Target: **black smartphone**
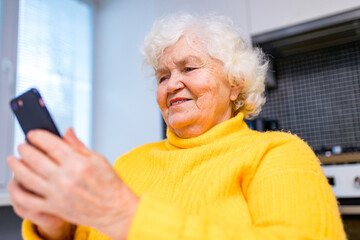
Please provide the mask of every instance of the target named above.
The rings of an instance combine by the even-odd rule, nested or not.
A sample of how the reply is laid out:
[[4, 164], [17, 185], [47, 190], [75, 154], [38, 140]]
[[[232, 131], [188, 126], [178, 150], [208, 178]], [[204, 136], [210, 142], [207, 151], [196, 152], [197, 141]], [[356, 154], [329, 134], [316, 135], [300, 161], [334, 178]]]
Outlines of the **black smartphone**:
[[10, 106], [16, 117], [25, 135], [31, 130], [36, 129], [42, 129], [47, 130], [60, 137], [61, 136], [49, 112], [46, 107], [44, 102], [38, 90], [34, 88], [32, 88], [21, 95], [15, 98], [10, 101]]

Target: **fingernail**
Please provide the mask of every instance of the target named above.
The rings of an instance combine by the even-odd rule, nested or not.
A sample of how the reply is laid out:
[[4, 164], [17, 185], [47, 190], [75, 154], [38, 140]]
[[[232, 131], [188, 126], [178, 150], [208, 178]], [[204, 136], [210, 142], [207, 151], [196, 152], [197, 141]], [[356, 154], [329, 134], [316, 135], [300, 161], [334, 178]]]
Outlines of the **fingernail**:
[[31, 130], [27, 133], [26, 137], [29, 139], [32, 137], [33, 133], [33, 131]]

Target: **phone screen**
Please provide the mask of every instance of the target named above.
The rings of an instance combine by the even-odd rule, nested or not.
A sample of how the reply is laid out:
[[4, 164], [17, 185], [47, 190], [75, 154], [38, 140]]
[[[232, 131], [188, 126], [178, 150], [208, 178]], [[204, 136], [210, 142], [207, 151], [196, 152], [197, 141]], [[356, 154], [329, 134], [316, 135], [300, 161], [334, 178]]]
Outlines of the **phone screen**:
[[58, 136], [62, 137], [61, 136], [45, 105], [45, 104], [38, 90], [33, 88], [26, 92], [10, 101], [10, 106], [16, 117], [25, 135], [31, 130], [36, 129], [42, 129], [47, 130]]

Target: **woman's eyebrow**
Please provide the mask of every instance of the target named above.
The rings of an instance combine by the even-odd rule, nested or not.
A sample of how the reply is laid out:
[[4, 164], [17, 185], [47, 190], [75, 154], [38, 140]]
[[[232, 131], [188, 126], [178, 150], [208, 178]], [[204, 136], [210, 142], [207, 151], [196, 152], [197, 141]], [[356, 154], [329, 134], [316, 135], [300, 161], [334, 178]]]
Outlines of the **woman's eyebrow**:
[[182, 66], [187, 64], [188, 63], [198, 63], [202, 64], [204, 62], [203, 59], [197, 56], [193, 55], [189, 55], [184, 58], [179, 60], [180, 61], [177, 61], [176, 65], [180, 65]]
[[[189, 55], [179, 60], [176, 60], [174, 61], [177, 66], [183, 66], [187, 64], [188, 63], [197, 63], [202, 65], [204, 64], [204, 60], [201, 58], [197, 56], [193, 55]], [[157, 76], [165, 73], [168, 72], [168, 68], [166, 67], [158, 67], [155, 72], [156, 77]]]
[[158, 76], [167, 72], [168, 70], [168, 68], [164, 67], [162, 68], [157, 68], [155, 72], [155, 75]]

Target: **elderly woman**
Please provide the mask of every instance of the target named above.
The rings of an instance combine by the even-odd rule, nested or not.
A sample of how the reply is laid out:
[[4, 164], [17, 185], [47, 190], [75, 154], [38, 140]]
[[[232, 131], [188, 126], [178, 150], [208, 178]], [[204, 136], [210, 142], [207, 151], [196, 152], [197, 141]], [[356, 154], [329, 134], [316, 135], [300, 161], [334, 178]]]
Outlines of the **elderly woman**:
[[79, 141], [71, 130], [67, 130], [63, 140], [42, 130], [31, 131], [27, 137], [37, 148], [26, 143], [18, 147], [22, 161], [13, 156], [8, 158], [8, 163], [15, 176], [8, 186], [15, 211], [24, 218], [23, 233], [25, 239], [161, 239], [255, 239], [322, 239], [346, 239], [335, 199], [313, 152], [301, 139], [288, 133], [276, 132], [261, 133], [249, 129], [243, 119], [256, 116], [264, 103], [264, 77], [267, 67], [260, 50], [253, 50], [240, 36], [230, 23], [221, 18], [207, 18], [197, 19], [188, 15], [173, 15], [157, 21], [145, 41], [143, 50], [146, 62], [154, 68], [157, 81], [156, 98], [164, 119], [168, 127], [166, 140], [141, 146], [118, 158], [112, 170], [104, 158], [88, 149]]

